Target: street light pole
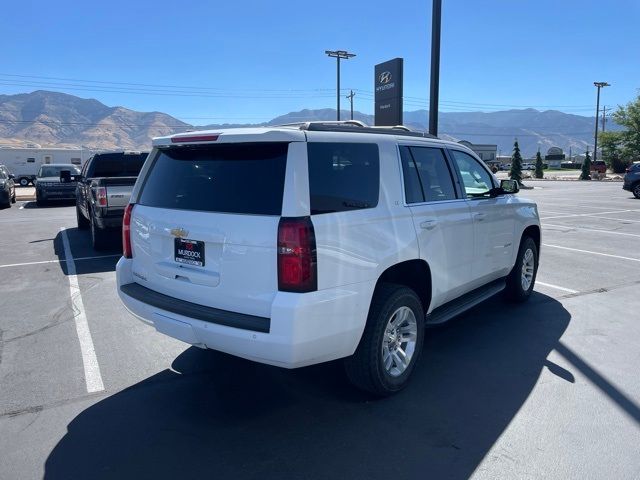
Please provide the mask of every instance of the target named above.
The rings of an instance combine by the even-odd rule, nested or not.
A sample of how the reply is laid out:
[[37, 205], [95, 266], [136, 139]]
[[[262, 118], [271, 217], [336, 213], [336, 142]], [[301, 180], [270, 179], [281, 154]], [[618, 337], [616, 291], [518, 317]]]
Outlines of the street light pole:
[[330, 57], [336, 58], [337, 62], [337, 109], [337, 120], [340, 121], [340, 59], [347, 59], [357, 56], [354, 54], [346, 51], [340, 50], [333, 51], [327, 50], [324, 52]]
[[597, 104], [595, 122], [594, 148], [593, 154], [595, 162], [597, 160], [597, 156], [598, 134], [599, 112], [600, 93], [600, 89], [611, 85], [606, 82], [594, 82], [594, 84], [597, 88]]
[[430, 104], [429, 111], [429, 133], [437, 137], [438, 131], [438, 111], [439, 89], [440, 48], [441, 26], [441, 8], [442, 0], [433, 0], [432, 13], [432, 27], [431, 50]]

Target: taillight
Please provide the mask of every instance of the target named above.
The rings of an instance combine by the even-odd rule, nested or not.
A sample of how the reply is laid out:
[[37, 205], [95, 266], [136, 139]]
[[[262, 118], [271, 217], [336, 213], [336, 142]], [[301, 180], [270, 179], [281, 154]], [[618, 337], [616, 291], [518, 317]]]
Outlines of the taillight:
[[107, 192], [105, 187], [97, 187], [96, 190], [96, 201], [99, 207], [106, 207], [107, 205]]
[[123, 256], [126, 258], [132, 258], [131, 236], [130, 233], [131, 216], [134, 205], [130, 203], [126, 207], [124, 212], [122, 228], [122, 236]]
[[317, 290], [317, 263], [315, 235], [313, 225], [309, 217], [300, 217], [296, 218], [281, 218], [278, 227], [278, 287], [279, 291], [298, 292], [309, 292]]

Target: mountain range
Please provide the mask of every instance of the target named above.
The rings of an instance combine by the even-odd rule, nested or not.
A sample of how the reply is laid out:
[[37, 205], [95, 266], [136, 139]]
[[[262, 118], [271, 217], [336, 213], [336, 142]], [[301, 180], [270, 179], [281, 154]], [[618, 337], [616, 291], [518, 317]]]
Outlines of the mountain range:
[[[11, 95], [0, 95], [0, 145], [23, 146], [29, 143], [51, 146], [85, 146], [98, 149], [148, 149], [153, 137], [192, 130], [228, 128], [250, 124], [221, 124], [198, 126], [188, 124], [162, 112], [139, 112], [119, 106], [109, 107], [94, 99], [85, 99], [63, 93], [44, 91]], [[540, 111], [530, 108], [490, 112], [441, 112], [439, 116], [439, 137], [451, 140], [467, 140], [473, 143], [497, 144], [499, 153], [506, 155], [511, 153], [516, 137], [525, 158], [534, 155], [538, 148], [544, 153], [551, 147], [556, 146], [568, 152], [570, 147], [574, 153], [583, 153], [593, 142], [594, 117], [586, 117], [553, 110]], [[272, 125], [317, 120], [336, 120], [336, 109], [304, 110], [280, 116], [259, 125]], [[415, 129], [426, 130], [428, 123], [428, 110], [404, 111], [404, 124]], [[354, 111], [354, 119], [373, 125], [374, 116]], [[341, 111], [342, 119], [349, 118], [349, 112]], [[617, 129], [616, 124], [608, 127]]]

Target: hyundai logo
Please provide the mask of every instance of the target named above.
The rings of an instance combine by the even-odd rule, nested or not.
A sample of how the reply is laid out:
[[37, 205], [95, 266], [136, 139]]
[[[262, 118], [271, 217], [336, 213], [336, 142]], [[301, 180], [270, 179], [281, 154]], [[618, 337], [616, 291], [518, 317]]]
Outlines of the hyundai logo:
[[385, 85], [389, 83], [391, 81], [392, 77], [391, 72], [387, 71], [384, 72], [379, 75], [379, 80], [380, 84]]

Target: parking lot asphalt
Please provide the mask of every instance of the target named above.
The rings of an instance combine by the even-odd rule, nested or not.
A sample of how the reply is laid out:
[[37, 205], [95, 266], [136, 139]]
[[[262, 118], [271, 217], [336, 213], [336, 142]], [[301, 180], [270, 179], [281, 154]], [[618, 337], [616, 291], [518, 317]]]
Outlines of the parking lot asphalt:
[[408, 388], [392, 398], [373, 400], [349, 387], [338, 362], [291, 371], [261, 365], [182, 344], [133, 319], [120, 304], [114, 286], [118, 248], [105, 252], [92, 251], [88, 232], [76, 230], [74, 206], [36, 207], [34, 202], [21, 202], [0, 212], [0, 479], [172, 478], [384, 478], [640, 478], [640, 203], [617, 183], [536, 182], [536, 188], [518, 194], [537, 200], [543, 224], [541, 261], [535, 293], [527, 304], [513, 306], [495, 297], [444, 326], [428, 330], [423, 355]]

